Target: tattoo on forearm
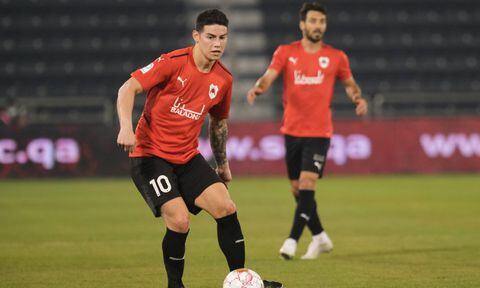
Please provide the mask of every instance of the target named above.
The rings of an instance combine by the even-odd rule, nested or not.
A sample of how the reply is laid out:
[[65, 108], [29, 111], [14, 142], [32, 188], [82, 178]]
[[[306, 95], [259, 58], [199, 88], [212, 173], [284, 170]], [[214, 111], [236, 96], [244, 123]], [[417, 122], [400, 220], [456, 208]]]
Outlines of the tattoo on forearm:
[[211, 118], [210, 123], [210, 142], [211, 148], [215, 158], [217, 165], [222, 165], [227, 162], [226, 149], [226, 145], [228, 132], [227, 121], [226, 119], [220, 120], [216, 120], [213, 118]]

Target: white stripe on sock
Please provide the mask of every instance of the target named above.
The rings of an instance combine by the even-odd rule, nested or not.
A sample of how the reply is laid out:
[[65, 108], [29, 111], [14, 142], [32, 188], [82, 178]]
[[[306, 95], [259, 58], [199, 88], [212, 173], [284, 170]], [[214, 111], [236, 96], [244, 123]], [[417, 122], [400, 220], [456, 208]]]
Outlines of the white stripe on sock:
[[180, 261], [184, 260], [185, 256], [184, 256], [181, 258], [169, 257], [170, 260], [179, 261]]
[[236, 240], [235, 243], [239, 243], [244, 242], [244, 239], [238, 239], [240, 240]]
[[307, 221], [309, 221], [310, 217], [307, 217], [309, 216], [304, 213], [301, 213], [300, 216], [301, 217], [305, 219]]

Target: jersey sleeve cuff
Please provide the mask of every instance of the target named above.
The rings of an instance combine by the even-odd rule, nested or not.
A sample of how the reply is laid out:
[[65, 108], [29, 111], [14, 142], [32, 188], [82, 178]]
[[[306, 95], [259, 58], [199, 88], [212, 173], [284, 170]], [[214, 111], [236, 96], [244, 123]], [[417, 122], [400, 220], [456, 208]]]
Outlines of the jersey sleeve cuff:
[[133, 72], [130, 75], [138, 81], [142, 87], [144, 91], [145, 91], [149, 90], [147, 86], [146, 88], [146, 83], [144, 83], [144, 81], [139, 77], [137, 77], [137, 71]]

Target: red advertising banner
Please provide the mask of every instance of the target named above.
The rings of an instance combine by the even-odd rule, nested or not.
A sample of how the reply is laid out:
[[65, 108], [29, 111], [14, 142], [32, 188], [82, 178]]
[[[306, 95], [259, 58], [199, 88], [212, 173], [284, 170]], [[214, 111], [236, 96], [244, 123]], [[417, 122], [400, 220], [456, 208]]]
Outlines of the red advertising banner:
[[[362, 120], [341, 120], [335, 121], [335, 132], [332, 138], [325, 173], [332, 174], [410, 173], [463, 172], [475, 172], [480, 171], [480, 118], [437, 118]], [[285, 174], [283, 136], [278, 133], [278, 124], [268, 123], [238, 123], [231, 125], [228, 150], [231, 166], [236, 174]], [[206, 142], [201, 140], [201, 150], [207, 158], [211, 153]]]
[[6, 129], [0, 130], [0, 178], [17, 177], [69, 177], [112, 176], [128, 176], [128, 157], [116, 146], [116, 129], [111, 129], [95, 126], [83, 125], [81, 126], [59, 126], [37, 127], [27, 127], [20, 130]]
[[[462, 118], [413, 118], [370, 120], [335, 120], [335, 132], [332, 138], [325, 174], [415, 173], [458, 172], [480, 172], [480, 117], [466, 117]], [[128, 157], [115, 146], [116, 129], [91, 126], [78, 126], [74, 127], [33, 127], [20, 130], [0, 130], [0, 178], [16, 177], [85, 176], [128, 176]], [[284, 137], [279, 132], [279, 124], [272, 122], [252, 123], [230, 123], [227, 152], [234, 175], [286, 175], [284, 159]], [[211, 159], [212, 154], [206, 137], [201, 137], [199, 150], [207, 159]]]

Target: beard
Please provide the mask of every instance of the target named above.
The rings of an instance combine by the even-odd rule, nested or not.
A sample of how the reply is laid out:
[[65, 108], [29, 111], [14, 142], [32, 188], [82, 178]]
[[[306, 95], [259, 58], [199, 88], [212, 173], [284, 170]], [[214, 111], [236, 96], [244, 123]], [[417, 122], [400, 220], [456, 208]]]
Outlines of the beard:
[[323, 34], [322, 32], [318, 31], [313, 31], [316, 32], [320, 32], [320, 33], [313, 34], [315, 33], [309, 33], [310, 32], [306, 31], [306, 35], [305, 35], [307, 39], [313, 43], [316, 43], [322, 40], [323, 36]]

